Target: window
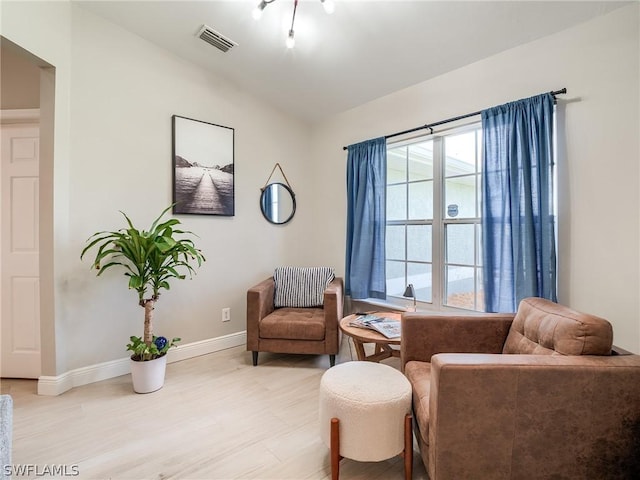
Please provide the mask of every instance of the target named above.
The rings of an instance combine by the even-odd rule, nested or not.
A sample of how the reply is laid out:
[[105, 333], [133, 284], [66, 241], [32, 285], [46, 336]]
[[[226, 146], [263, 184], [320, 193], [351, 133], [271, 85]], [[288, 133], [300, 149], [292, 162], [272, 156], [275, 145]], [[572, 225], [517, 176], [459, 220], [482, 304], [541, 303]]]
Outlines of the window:
[[417, 301], [432, 304], [435, 308], [454, 307], [482, 311], [484, 307], [482, 287], [480, 204], [482, 131], [479, 123], [466, 128], [429, 136], [420, 140], [387, 145], [387, 197], [386, 264], [387, 293], [389, 297], [401, 298], [407, 284], [413, 283]]

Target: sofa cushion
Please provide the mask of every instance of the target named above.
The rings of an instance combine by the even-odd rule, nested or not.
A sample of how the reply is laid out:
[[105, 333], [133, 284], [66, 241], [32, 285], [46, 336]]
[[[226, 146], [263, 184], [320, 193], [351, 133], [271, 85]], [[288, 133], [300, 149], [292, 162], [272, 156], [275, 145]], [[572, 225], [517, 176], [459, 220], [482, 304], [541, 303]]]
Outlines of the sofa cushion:
[[335, 277], [333, 268], [328, 267], [277, 267], [274, 272], [275, 291], [274, 296], [274, 304], [275, 308], [286, 307], [318, 307], [323, 305], [324, 297], [324, 291], [330, 283]]
[[567, 307], [544, 299], [531, 297], [524, 299], [520, 302], [517, 313], [510, 328], [503, 350], [504, 354], [537, 354], [584, 355], [610, 355], [612, 346], [613, 334], [611, 325], [607, 320], [591, 315], [575, 311]]
[[315, 308], [279, 308], [259, 321], [259, 337], [266, 339], [304, 340], [323, 341], [325, 334], [325, 317], [323, 309]]
[[415, 421], [417, 425], [420, 437], [426, 446], [429, 442], [429, 401], [431, 381], [431, 364], [427, 362], [411, 361], [405, 365], [405, 375], [411, 383], [413, 394], [413, 408]]

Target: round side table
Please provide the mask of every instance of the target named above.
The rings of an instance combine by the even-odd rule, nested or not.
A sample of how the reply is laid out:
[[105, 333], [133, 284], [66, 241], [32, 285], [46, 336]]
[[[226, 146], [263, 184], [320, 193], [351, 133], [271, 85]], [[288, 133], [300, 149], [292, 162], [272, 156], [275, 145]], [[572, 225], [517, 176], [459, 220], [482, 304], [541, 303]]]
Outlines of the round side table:
[[[339, 324], [340, 330], [347, 336], [352, 338], [356, 352], [358, 360], [365, 361], [379, 362], [381, 360], [392, 357], [400, 357], [400, 350], [396, 348], [391, 348], [392, 345], [399, 346], [401, 343], [400, 338], [390, 339], [379, 333], [373, 330], [351, 326], [348, 324], [359, 315], [353, 314], [342, 318]], [[400, 320], [402, 314], [394, 312], [374, 312], [373, 314], [377, 316], [386, 317]], [[366, 355], [364, 347], [364, 343], [375, 343], [375, 349], [373, 355]]]

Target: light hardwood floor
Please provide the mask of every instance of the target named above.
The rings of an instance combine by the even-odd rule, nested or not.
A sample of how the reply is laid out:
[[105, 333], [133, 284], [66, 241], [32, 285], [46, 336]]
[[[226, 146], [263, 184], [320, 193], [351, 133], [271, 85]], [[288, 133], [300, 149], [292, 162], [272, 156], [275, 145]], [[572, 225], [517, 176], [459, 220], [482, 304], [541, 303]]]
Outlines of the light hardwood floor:
[[[0, 392], [12, 394], [14, 401], [13, 464], [77, 466], [79, 479], [210, 479], [214, 480], [241, 479], [281, 480], [330, 479], [329, 451], [319, 437], [318, 396], [320, 378], [329, 365], [328, 356], [287, 355], [261, 353], [258, 367], [251, 366], [251, 354], [241, 346], [168, 365], [165, 386], [157, 392], [142, 395], [133, 393], [130, 376], [126, 375], [73, 389], [57, 397], [37, 396], [35, 380], [2, 380]], [[343, 458], [340, 467], [340, 479], [345, 480], [400, 480], [404, 478], [402, 458], [396, 457], [382, 462], [358, 462]], [[414, 439], [414, 480], [428, 480]], [[357, 358], [353, 347], [345, 336], [337, 364]], [[384, 362], [398, 368], [398, 358], [391, 358]]]

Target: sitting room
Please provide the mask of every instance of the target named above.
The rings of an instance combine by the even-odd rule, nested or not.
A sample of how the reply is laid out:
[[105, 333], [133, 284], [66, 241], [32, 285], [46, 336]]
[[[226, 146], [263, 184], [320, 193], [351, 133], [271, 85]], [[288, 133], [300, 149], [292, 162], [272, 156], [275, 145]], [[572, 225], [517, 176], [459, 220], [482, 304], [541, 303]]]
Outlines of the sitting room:
[[[286, 0], [186, 1], [0, 0], [0, 95], [2, 138], [0, 237], [0, 477], [108, 479], [463, 479], [640, 478], [640, 25], [640, 5], [634, 1], [504, 1]], [[370, 314], [401, 325], [401, 337], [388, 337], [355, 323]], [[143, 366], [161, 363], [160, 369], [141, 379]]]

